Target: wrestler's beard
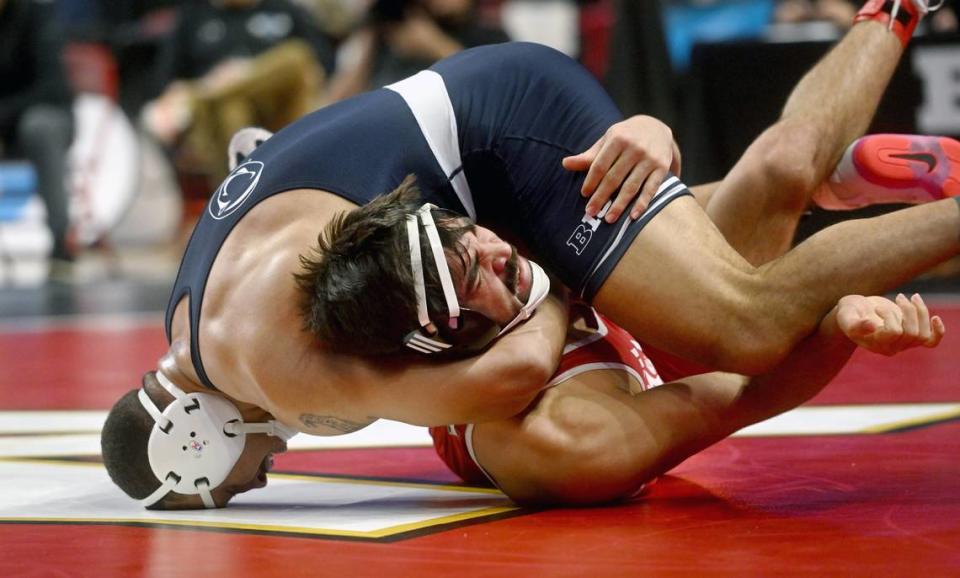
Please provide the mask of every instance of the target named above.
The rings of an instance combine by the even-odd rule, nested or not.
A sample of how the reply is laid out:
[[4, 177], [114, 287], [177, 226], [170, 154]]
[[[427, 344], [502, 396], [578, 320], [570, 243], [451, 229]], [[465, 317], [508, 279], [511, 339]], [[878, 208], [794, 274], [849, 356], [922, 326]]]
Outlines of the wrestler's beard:
[[519, 281], [519, 265], [518, 254], [515, 247], [511, 247], [511, 256], [506, 262], [504, 268], [504, 274], [506, 278], [506, 284], [512, 295], [516, 295]]

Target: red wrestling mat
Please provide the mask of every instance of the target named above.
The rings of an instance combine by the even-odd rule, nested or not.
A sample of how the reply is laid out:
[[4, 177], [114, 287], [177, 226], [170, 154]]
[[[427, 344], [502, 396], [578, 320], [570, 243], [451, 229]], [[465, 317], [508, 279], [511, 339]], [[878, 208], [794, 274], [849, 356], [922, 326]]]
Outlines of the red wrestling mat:
[[[640, 499], [616, 507], [518, 512], [427, 528], [380, 540], [294, 536], [262, 530], [157, 528], [112, 524], [0, 523], [0, 576], [414, 576], [705, 576], [788, 575], [869, 576], [960, 576], [960, 422], [952, 421], [895, 433], [840, 436], [742, 438], [728, 440], [687, 461]], [[159, 323], [113, 329], [102, 325], [0, 333], [0, 409], [105, 409], [118, 394], [138, 384], [140, 372], [153, 365], [164, 345]], [[947, 322], [948, 336], [937, 351], [914, 351], [892, 360], [862, 353], [814, 403], [960, 402], [957, 390], [960, 372], [960, 307], [932, 304]], [[414, 480], [450, 484], [453, 478], [428, 448], [310, 451], [278, 456], [277, 471], [347, 477]]]

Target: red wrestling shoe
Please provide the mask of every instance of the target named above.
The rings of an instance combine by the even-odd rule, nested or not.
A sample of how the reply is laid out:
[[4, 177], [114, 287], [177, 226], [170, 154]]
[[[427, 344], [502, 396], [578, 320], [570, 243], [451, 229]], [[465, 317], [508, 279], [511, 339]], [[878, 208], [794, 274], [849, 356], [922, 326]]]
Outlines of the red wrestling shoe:
[[935, 11], [943, 4], [942, 0], [931, 6], [928, 0], [868, 0], [855, 17], [853, 22], [859, 22], [865, 20], [875, 20], [887, 25], [889, 30], [897, 36], [903, 46], [907, 45], [918, 23], [928, 12]]
[[891, 203], [918, 204], [960, 195], [960, 142], [946, 137], [886, 134], [877, 134], [861, 138], [848, 147], [833, 174], [813, 195], [814, 202], [824, 209], [847, 210], [874, 204]]

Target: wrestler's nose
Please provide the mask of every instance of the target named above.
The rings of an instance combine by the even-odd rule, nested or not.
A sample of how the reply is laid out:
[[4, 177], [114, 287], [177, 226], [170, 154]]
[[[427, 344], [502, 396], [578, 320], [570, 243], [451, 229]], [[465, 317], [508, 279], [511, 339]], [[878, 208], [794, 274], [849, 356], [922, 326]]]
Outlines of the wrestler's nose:
[[492, 261], [492, 266], [494, 274], [499, 277], [502, 277], [509, 255], [504, 255], [498, 254]]
[[511, 245], [501, 239], [493, 233], [485, 230], [483, 235], [478, 235], [478, 252], [481, 256], [483, 262], [488, 263], [492, 273], [498, 277], [502, 278], [507, 262], [511, 258], [513, 250]]
[[510, 257], [512, 252], [509, 244], [495, 237], [491, 237], [485, 244], [484, 248], [490, 262], [493, 273], [499, 276], [503, 273], [507, 261]]

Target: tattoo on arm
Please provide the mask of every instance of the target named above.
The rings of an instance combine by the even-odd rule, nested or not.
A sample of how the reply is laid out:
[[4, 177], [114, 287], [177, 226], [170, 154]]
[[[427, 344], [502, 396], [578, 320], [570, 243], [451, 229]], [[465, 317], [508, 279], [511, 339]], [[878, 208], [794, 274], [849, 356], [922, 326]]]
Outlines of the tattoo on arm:
[[332, 416], [326, 416], [304, 413], [299, 416], [300, 422], [308, 428], [313, 428], [324, 427], [336, 430], [344, 433], [348, 433], [356, 431], [366, 427], [370, 423], [360, 423], [342, 419]]

